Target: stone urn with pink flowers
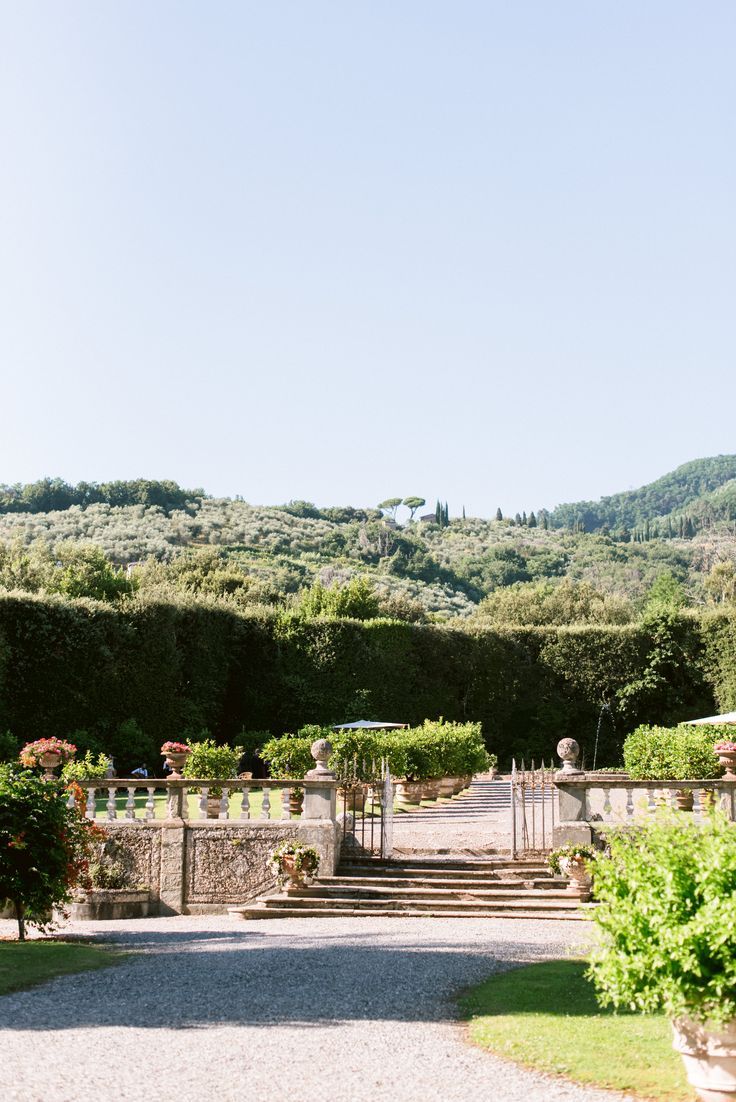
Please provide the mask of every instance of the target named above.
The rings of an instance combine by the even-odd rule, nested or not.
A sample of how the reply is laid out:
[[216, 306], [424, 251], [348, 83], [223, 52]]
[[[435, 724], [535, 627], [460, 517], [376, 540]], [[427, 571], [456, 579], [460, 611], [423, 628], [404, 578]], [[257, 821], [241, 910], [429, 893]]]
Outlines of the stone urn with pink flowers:
[[721, 740], [714, 745], [714, 752], [717, 754], [720, 764], [724, 767], [725, 771], [723, 779], [729, 781], [736, 781], [736, 742], [729, 740]]
[[51, 737], [34, 741], [25, 745], [21, 751], [19, 757], [21, 764], [28, 768], [44, 768], [44, 779], [53, 781], [56, 768], [69, 761], [75, 756], [77, 749], [75, 745], [55, 737]]
[[182, 771], [191, 751], [190, 747], [186, 744], [174, 741], [167, 741], [162, 744], [160, 752], [164, 756], [166, 763], [169, 767], [170, 771], [169, 778], [172, 780], [183, 780]]

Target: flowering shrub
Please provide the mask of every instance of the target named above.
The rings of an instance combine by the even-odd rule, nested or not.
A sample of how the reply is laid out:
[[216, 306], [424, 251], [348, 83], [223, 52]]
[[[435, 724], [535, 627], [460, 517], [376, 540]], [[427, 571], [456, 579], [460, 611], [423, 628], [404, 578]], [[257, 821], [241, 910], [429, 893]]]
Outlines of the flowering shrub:
[[162, 744], [160, 751], [162, 755], [166, 755], [170, 753], [190, 753], [190, 747], [186, 744], [173, 741], [167, 741]]
[[280, 883], [284, 882], [287, 877], [284, 866], [284, 858], [292, 858], [295, 869], [307, 878], [311, 878], [317, 871], [319, 864], [319, 853], [315, 848], [296, 841], [285, 840], [272, 852], [271, 863], [275, 869]]
[[21, 764], [27, 768], [33, 768], [41, 765], [41, 757], [48, 753], [60, 754], [62, 762], [67, 762], [73, 758], [77, 751], [77, 747], [70, 743], [54, 737], [37, 740], [25, 745], [21, 751], [19, 756]]
[[582, 864], [594, 861], [597, 855], [593, 847], [586, 844], [579, 844], [569, 843], [554, 850], [548, 855], [547, 863], [551, 871], [558, 876], [562, 873], [560, 861], [567, 860]]
[[75, 808], [67, 808], [68, 792], [61, 782], [44, 780], [36, 774], [13, 765], [0, 766], [0, 897], [12, 901], [18, 923], [20, 940], [24, 940], [26, 923], [43, 926], [52, 907], [69, 901], [74, 886], [88, 884], [88, 866], [95, 841], [104, 838], [104, 832]]

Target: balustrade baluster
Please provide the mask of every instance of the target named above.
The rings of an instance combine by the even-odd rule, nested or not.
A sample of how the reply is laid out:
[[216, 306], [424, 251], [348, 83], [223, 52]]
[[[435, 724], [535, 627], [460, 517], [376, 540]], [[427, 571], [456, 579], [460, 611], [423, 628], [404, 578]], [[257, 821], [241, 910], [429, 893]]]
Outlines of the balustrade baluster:
[[146, 820], [152, 820], [155, 816], [155, 787], [148, 786], [147, 789], [147, 798], [145, 806], [145, 816]]
[[625, 812], [627, 820], [632, 820], [634, 816], [634, 791], [632, 787], [626, 786], [626, 803]]
[[263, 792], [262, 811], [261, 818], [267, 820], [271, 819], [270, 808], [270, 792], [268, 788], [264, 786]]
[[250, 810], [249, 787], [247, 784], [243, 786], [242, 795], [241, 813], [240, 818], [242, 820], [250, 820]]
[[604, 785], [603, 788], [604, 797], [603, 812], [604, 820], [609, 820], [612, 816], [611, 793], [610, 786]]
[[125, 818], [129, 820], [135, 819], [135, 787], [129, 787], [127, 789], [128, 794], [125, 807]]
[[218, 818], [222, 820], [227, 820], [229, 817], [229, 804], [230, 792], [228, 788], [223, 786], [221, 798]]
[[693, 823], [698, 824], [702, 823], [703, 811], [703, 807], [702, 790], [698, 788], [693, 790]]
[[282, 810], [281, 819], [290, 819], [291, 815], [290, 808], [290, 800], [291, 790], [288, 788], [281, 789]]
[[94, 787], [90, 787], [87, 792], [87, 798], [86, 802], [85, 815], [88, 819], [93, 820], [96, 818], [96, 790]]
[[209, 791], [209, 787], [202, 787], [200, 791], [200, 797], [198, 805], [199, 814], [198, 819], [207, 819], [208, 816], [207, 811], [208, 811], [207, 804]]
[[116, 787], [108, 787], [108, 798], [106, 806], [107, 814], [107, 820], [117, 820], [116, 798]]
[[647, 786], [647, 811], [650, 815], [654, 815], [656, 811], [656, 804], [654, 794], [654, 790], [652, 786]]
[[75, 800], [73, 791], [70, 790], [66, 803], [66, 807], [71, 810], [75, 808]]

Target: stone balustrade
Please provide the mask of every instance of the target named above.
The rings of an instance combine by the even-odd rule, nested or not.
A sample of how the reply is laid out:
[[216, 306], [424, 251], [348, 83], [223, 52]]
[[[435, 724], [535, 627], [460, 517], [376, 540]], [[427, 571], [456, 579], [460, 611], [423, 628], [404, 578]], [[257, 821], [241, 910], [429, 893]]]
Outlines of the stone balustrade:
[[[161, 819], [191, 819], [189, 795], [196, 794], [196, 814], [193, 818], [226, 821], [249, 821], [254, 818], [269, 821], [275, 817], [272, 796], [274, 792], [280, 793], [280, 807], [277, 817], [283, 820], [302, 817], [314, 819], [335, 818], [336, 782], [308, 779], [298, 782], [267, 779], [257, 780], [218, 780], [189, 778], [185, 780], [120, 778], [76, 782], [86, 795], [85, 815], [90, 820], [110, 822], [121, 820], [149, 821]], [[302, 811], [294, 811], [290, 798], [295, 788], [304, 792], [304, 807]], [[257, 792], [262, 795], [260, 811], [257, 815], [252, 814], [252, 795]], [[210, 792], [219, 804], [216, 816], [210, 810]], [[240, 794], [240, 802], [235, 807], [235, 816], [231, 815], [233, 798]], [[68, 801], [70, 806], [75, 802], [72, 792]]]
[[635, 781], [627, 778], [559, 772], [554, 780], [558, 795], [558, 815], [553, 838], [554, 846], [571, 842], [587, 844], [605, 827], [630, 825], [644, 821], [664, 808], [690, 812], [694, 824], [699, 823], [707, 811], [716, 804], [732, 820], [736, 819], [736, 783], [727, 780]]
[[[151, 914], [175, 914], [218, 913], [250, 901], [277, 886], [271, 862], [272, 851], [284, 840], [295, 840], [314, 847], [320, 856], [319, 873], [333, 875], [338, 863], [342, 831], [336, 815], [337, 780], [324, 763], [329, 754], [329, 744], [319, 739], [311, 749], [317, 765], [303, 780], [188, 779], [119, 778], [81, 782], [88, 817], [105, 830], [104, 854], [125, 868], [130, 886], [148, 891]], [[302, 813], [293, 813], [289, 798], [296, 787], [304, 793]], [[209, 796], [214, 788], [217, 792], [214, 819]]]

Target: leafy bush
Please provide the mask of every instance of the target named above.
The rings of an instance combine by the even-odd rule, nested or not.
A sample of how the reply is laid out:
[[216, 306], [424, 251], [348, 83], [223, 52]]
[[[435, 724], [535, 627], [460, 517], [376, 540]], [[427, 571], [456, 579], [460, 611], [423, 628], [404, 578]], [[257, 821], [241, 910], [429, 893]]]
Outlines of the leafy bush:
[[103, 753], [96, 755], [89, 751], [83, 757], [66, 763], [61, 770], [61, 778], [64, 783], [68, 784], [73, 781], [83, 781], [100, 780], [106, 778], [110, 763], [109, 757]]
[[638, 727], [626, 740], [623, 747], [624, 765], [633, 780], [692, 780], [714, 778], [722, 772], [713, 749], [717, 736], [711, 727], [681, 725], [674, 728], [645, 726]]
[[45, 781], [37, 775], [12, 765], [0, 766], [0, 898], [9, 900], [14, 904], [21, 941], [25, 938], [26, 922], [43, 925], [52, 906], [62, 904], [70, 899], [71, 889], [85, 878], [89, 858], [99, 829], [67, 804], [68, 793], [61, 782]]
[[615, 832], [610, 838], [610, 857], [597, 858], [594, 884], [599, 905], [593, 916], [601, 935], [601, 944], [592, 956], [591, 973], [602, 1003], [646, 1013], [663, 1011], [673, 1019], [684, 1015], [697, 1019], [723, 1022], [736, 1017], [736, 830], [722, 815], [716, 813], [698, 828], [675, 820], [654, 821], [632, 832]]
[[[219, 745], [212, 739], [206, 739], [199, 742], [188, 741], [190, 751], [182, 772], [183, 777], [205, 780], [225, 780], [233, 778], [237, 775], [237, 768], [244, 749], [240, 746]], [[208, 791], [210, 797], [217, 798], [222, 797], [222, 788], [218, 786], [211, 786]]]
[[307, 771], [315, 767], [315, 763], [310, 750], [313, 738], [286, 735], [280, 738], [272, 738], [261, 747], [260, 756], [268, 764], [270, 776], [277, 779], [303, 779]]

